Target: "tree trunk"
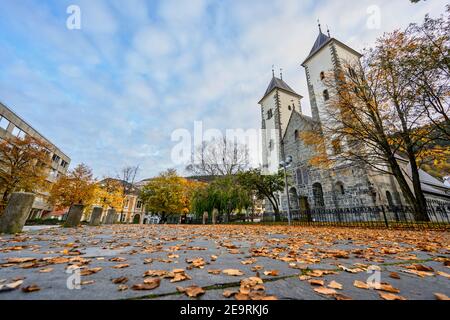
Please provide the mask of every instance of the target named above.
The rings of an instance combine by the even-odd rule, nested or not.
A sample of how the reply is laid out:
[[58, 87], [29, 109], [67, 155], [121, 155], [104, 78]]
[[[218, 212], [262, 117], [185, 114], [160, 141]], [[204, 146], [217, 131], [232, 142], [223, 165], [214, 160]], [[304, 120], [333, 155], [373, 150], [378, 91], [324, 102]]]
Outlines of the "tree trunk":
[[403, 174], [403, 173], [394, 156], [390, 156], [388, 161], [391, 168], [392, 172], [398, 183], [405, 197], [408, 202], [412, 207], [415, 220], [420, 221], [429, 221], [428, 217], [425, 210], [425, 217], [423, 217], [423, 212], [417, 200], [415, 194], [411, 190]]
[[427, 213], [427, 206], [425, 197], [421, 186], [419, 170], [416, 162], [414, 157], [410, 157], [410, 163], [412, 175], [413, 185], [416, 202], [416, 204], [414, 207], [414, 215], [417, 221], [421, 221], [428, 222], [430, 221], [429, 217]]

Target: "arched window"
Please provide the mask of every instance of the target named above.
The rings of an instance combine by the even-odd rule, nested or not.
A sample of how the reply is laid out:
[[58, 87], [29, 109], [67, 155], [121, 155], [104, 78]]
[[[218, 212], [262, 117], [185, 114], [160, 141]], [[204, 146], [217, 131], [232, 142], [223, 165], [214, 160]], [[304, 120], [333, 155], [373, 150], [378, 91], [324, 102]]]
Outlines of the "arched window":
[[328, 101], [330, 97], [329, 98], [329, 94], [328, 90], [324, 90], [323, 92], [323, 96], [325, 101]]
[[269, 120], [273, 117], [273, 113], [272, 109], [269, 109], [267, 113], [267, 120]]
[[325, 79], [325, 73], [322, 71], [320, 74], [320, 79], [323, 80]]
[[355, 71], [352, 67], [350, 67], [348, 68], [349, 74], [353, 79], [357, 77], [357, 75]]
[[337, 192], [342, 195], [345, 195], [345, 190], [344, 186], [342, 182], [338, 182], [336, 185]]
[[299, 139], [299, 131], [297, 130], [295, 130], [294, 135], [294, 139], [297, 140]]
[[314, 184], [313, 185], [313, 192], [315, 207], [323, 207], [325, 206], [323, 192], [322, 186], [320, 183], [316, 183]]
[[296, 175], [297, 185], [303, 185], [303, 181], [302, 170], [303, 169], [299, 168], [296, 171]]

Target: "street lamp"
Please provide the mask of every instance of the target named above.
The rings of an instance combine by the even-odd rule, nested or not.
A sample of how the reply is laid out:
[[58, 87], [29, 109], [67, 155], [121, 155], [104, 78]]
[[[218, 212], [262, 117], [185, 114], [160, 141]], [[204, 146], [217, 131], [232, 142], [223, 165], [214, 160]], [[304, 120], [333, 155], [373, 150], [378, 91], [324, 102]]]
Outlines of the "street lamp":
[[290, 196], [288, 188], [287, 169], [292, 164], [293, 160], [292, 156], [287, 156], [285, 160], [285, 161], [280, 162], [280, 167], [283, 167], [284, 171], [285, 179], [285, 189], [287, 196], [287, 201], [288, 219], [288, 223], [290, 227], [291, 223], [291, 219], [290, 202]]

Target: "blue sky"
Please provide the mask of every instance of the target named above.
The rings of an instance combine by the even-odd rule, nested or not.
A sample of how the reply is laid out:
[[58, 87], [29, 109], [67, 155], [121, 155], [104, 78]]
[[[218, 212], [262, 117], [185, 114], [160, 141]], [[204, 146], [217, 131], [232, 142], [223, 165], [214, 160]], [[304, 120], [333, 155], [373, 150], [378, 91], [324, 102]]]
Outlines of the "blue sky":
[[[82, 162], [91, 166], [98, 177], [113, 175], [123, 166], [141, 164], [140, 178], [150, 177], [163, 170], [174, 166], [170, 158], [171, 149], [176, 143], [171, 141], [171, 133], [180, 127], [192, 130], [194, 121], [203, 121], [204, 128], [259, 128], [261, 120], [257, 103], [270, 81], [272, 64], [283, 68], [285, 81], [303, 96], [303, 112], [309, 114], [309, 103], [304, 72], [300, 64], [310, 51], [318, 32], [316, 19], [320, 18], [323, 26], [329, 25], [333, 36], [358, 50], [370, 46], [377, 37], [388, 31], [421, 21], [426, 13], [436, 16], [444, 12], [446, 1], [436, 0], [413, 5], [407, 0], [338, 1], [288, 0], [170, 0], [157, 1], [131, 0], [46, 0], [0, 0], [0, 99], [72, 158], [72, 166]], [[81, 30], [66, 29], [67, 7], [73, 4], [81, 8]], [[375, 16], [368, 12], [374, 4], [380, 11], [380, 28], [369, 28], [367, 22]]]

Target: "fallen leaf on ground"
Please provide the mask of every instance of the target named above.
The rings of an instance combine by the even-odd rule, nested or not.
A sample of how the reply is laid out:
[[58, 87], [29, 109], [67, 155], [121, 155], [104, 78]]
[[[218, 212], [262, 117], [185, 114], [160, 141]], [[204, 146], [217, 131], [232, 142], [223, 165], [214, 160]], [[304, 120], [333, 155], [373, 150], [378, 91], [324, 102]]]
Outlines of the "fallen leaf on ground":
[[143, 284], [136, 284], [132, 286], [132, 289], [135, 290], [139, 291], [152, 290], [158, 287], [159, 287], [161, 280], [160, 278], [154, 278], [152, 279], [146, 279]]
[[84, 285], [88, 285], [93, 284], [96, 282], [93, 280], [87, 280], [85, 281], [81, 281], [81, 283], [79, 284]]
[[40, 287], [34, 284], [31, 285], [26, 287], [21, 288], [23, 289], [21, 290], [26, 293], [36, 292], [37, 291], [41, 290]]
[[404, 297], [400, 296], [390, 293], [380, 293], [380, 297], [385, 300], [393, 301], [396, 300], [407, 300]]
[[343, 288], [342, 284], [339, 283], [335, 281], [331, 281], [329, 285], [328, 283], [328, 287], [334, 289], [342, 290]]
[[446, 277], [444, 278], [450, 279], [450, 274], [440, 271], [437, 271], [436, 273], [441, 276]]
[[450, 300], [450, 299], [447, 295], [440, 293], [434, 293], [435, 297], [437, 300], [446, 301]]
[[216, 269], [218, 270], [214, 269], [208, 270], [208, 274], [218, 275], [223, 271]]
[[40, 270], [39, 269], [39, 273], [49, 273], [53, 271], [55, 269], [51, 268], [45, 268]]
[[122, 284], [118, 286], [118, 291], [124, 291], [128, 290], [128, 286], [123, 284]]
[[363, 289], [368, 289], [366, 290], [370, 289], [369, 285], [367, 285], [367, 283], [357, 280], [355, 280], [353, 285], [358, 288]]
[[148, 276], [153, 277], [162, 277], [168, 274], [168, 272], [164, 270], [149, 270], [144, 273], [144, 277]]
[[353, 299], [347, 296], [340, 294], [336, 294], [335, 297], [336, 300], [342, 301], [353, 300]]
[[316, 286], [324, 286], [324, 281], [322, 280], [310, 280], [308, 281], [311, 285]]
[[19, 287], [23, 284], [23, 280], [19, 280], [12, 282], [12, 283], [0, 285], [0, 292], [5, 291], [9, 291], [17, 289]]
[[242, 271], [235, 269], [226, 269], [221, 272], [223, 273], [230, 276], [242, 276], [244, 273]]
[[88, 276], [94, 274], [95, 274], [101, 271], [103, 269], [100, 267], [96, 268], [86, 269], [81, 270], [80, 275], [83, 276]]
[[333, 295], [338, 293], [333, 289], [322, 287], [318, 287], [320, 288], [315, 288], [314, 291], [321, 294], [328, 295]]
[[226, 298], [229, 298], [237, 294], [237, 292], [236, 291], [226, 290], [223, 292], [223, 296]]
[[177, 287], [177, 290], [181, 293], [185, 293], [188, 297], [195, 298], [199, 296], [204, 294], [205, 292], [201, 287], [195, 286], [191, 286], [186, 288], [181, 287]]
[[277, 270], [272, 270], [268, 271], [264, 271], [264, 274], [267, 276], [277, 276], [279, 275], [279, 271]]
[[117, 269], [121, 269], [130, 267], [129, 266], [129, 264], [118, 264], [120, 265], [116, 265], [111, 268]]
[[395, 272], [391, 272], [389, 276], [390, 278], [397, 279], [401, 279], [400, 275], [399, 274]]
[[127, 283], [129, 279], [126, 277], [121, 277], [113, 279], [112, 278], [112, 282], [115, 284], [122, 284]]

